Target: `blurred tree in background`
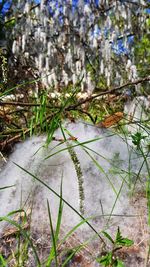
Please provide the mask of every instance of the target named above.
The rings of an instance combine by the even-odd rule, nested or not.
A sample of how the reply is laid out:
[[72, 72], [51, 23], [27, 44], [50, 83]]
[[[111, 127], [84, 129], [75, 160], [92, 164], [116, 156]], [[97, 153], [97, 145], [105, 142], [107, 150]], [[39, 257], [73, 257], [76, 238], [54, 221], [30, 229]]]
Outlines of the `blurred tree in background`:
[[65, 0], [61, 0], [21, 1], [18, 0], [14, 1], [1, 1], [0, 5], [1, 19], [1, 34], [7, 45], [9, 58], [7, 63], [16, 70], [13, 76], [16, 76], [15, 82], [20, 79], [18, 73], [24, 73], [23, 77], [40, 77], [44, 86], [48, 88], [60, 90], [70, 84], [75, 84], [82, 78], [82, 91], [87, 91], [91, 92], [95, 89], [100, 90], [111, 86], [117, 86], [128, 80], [133, 81], [139, 77], [143, 77], [149, 74], [150, 52], [150, 31], [149, 33], [150, 25], [150, 1], [138, 0], [137, 1], [119, 0], [114, 1], [108, 0]]

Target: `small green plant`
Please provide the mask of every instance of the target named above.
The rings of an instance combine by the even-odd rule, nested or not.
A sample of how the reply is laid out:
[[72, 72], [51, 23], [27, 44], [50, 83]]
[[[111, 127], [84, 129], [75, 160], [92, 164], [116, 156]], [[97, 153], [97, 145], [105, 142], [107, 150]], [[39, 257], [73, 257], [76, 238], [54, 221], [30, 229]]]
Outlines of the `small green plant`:
[[147, 137], [140, 132], [136, 132], [135, 134], [131, 135], [132, 141], [132, 142], [137, 148], [138, 149], [139, 149], [141, 145], [141, 141], [145, 139]]
[[105, 255], [101, 257], [96, 259], [98, 263], [99, 263], [103, 266], [116, 267], [125, 267], [124, 263], [117, 257], [115, 253], [124, 246], [124, 247], [128, 247], [133, 245], [133, 241], [127, 238], [122, 237], [122, 236], [119, 226], [114, 240], [108, 233], [104, 231], [102, 232], [107, 239], [111, 242], [112, 247], [111, 251], [108, 251]]

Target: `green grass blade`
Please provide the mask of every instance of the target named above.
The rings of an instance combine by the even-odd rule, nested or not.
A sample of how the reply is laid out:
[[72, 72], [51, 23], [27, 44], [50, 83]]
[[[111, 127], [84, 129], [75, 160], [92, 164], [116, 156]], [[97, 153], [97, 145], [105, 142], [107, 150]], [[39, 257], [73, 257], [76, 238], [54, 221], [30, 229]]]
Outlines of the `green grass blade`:
[[1, 254], [0, 255], [0, 266], [3, 267], [7, 267], [7, 263]]
[[[44, 182], [39, 178], [33, 174], [17, 164], [17, 163], [14, 162], [15, 165], [17, 166], [32, 177], [36, 180], [42, 184], [48, 189], [55, 195], [59, 198], [61, 198], [61, 196], [54, 190], [50, 187]], [[62, 201], [70, 208], [83, 220], [85, 220], [85, 218], [70, 204], [62, 197]], [[87, 221], [86, 222], [86, 223], [98, 236], [101, 240], [104, 244], [105, 243], [103, 239], [100, 235], [91, 224]]]
[[65, 134], [62, 124], [60, 122], [60, 128], [65, 142], [67, 140]]
[[78, 144], [72, 145], [65, 148], [61, 149], [59, 151], [53, 152], [55, 153], [48, 155], [46, 158], [45, 156], [45, 160], [51, 157], [64, 151], [68, 150], [68, 148], [72, 148], [87, 144], [97, 141], [102, 139], [102, 137], [98, 137], [98, 138], [91, 139], [87, 141], [82, 142]]
[[[59, 208], [58, 212], [57, 221], [55, 235], [54, 235], [56, 247], [57, 247], [57, 243], [59, 235], [61, 223], [62, 215], [63, 208], [62, 193], [62, 179], [61, 182], [60, 191], [60, 195], [61, 199], [60, 197]], [[53, 259], [56, 254], [55, 248], [54, 245], [51, 249], [50, 254], [47, 260], [46, 265], [46, 266], [50, 266], [51, 263]]]
[[59, 245], [63, 244], [67, 239], [69, 237], [82, 225], [88, 221], [95, 218], [96, 217], [98, 216], [92, 216], [90, 217], [89, 217], [83, 220], [79, 223], [74, 226], [64, 237], [60, 242]]
[[3, 190], [14, 187], [15, 185], [16, 184], [8, 186], [2, 187], [0, 187], [0, 190]]
[[93, 162], [99, 170], [99, 171], [103, 173], [108, 181], [113, 190], [116, 195], [117, 195], [117, 192], [112, 182], [111, 181], [111, 180], [100, 164], [98, 162], [89, 152], [84, 149], [84, 150], [89, 156], [92, 160]]
[[110, 215], [107, 221], [107, 225], [108, 225], [112, 215], [117, 202], [121, 192], [124, 184], [125, 182], [125, 180], [123, 180], [121, 184], [120, 188], [118, 192], [115, 200], [111, 210]]
[[65, 267], [77, 252], [78, 252], [82, 249], [83, 245], [79, 245], [79, 246], [76, 247], [78, 248], [74, 248], [72, 252], [66, 259], [62, 265], [62, 267]]
[[[58, 266], [57, 260], [57, 256], [56, 241], [54, 231], [52, 221], [51, 213], [49, 203], [47, 199], [48, 214], [49, 216], [50, 226], [52, 237], [53, 244], [52, 249], [54, 253], [55, 263], [56, 263], [56, 267]], [[53, 259], [53, 253], [50, 253], [49, 261], [47, 262], [46, 267], [50, 267], [51, 263]]]
[[27, 220], [27, 216], [25, 210], [23, 209], [17, 209], [19, 210], [15, 210], [13, 211], [8, 213], [7, 216], [7, 217], [10, 216], [14, 215], [18, 213], [22, 213], [23, 212], [25, 216], [26, 221]]
[[60, 230], [61, 223], [62, 217], [63, 208], [62, 193], [62, 181], [64, 180], [61, 179], [60, 194], [60, 198], [59, 207], [57, 219], [56, 231], [55, 236], [57, 242], [58, 238]]

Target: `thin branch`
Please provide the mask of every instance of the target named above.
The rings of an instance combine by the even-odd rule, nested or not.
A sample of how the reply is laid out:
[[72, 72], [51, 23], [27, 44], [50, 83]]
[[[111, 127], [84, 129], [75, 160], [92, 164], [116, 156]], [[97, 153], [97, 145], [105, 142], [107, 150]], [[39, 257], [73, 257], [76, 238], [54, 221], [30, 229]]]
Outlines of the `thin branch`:
[[[89, 112], [88, 114], [88, 112], [81, 109], [73, 109], [74, 111], [78, 111], [79, 113], [87, 115], [93, 123], [94, 124], [95, 124], [95, 120]], [[71, 109], [70, 108], [70, 110], [71, 110]]]
[[[107, 89], [98, 94], [90, 96], [85, 99], [80, 101], [76, 104], [75, 105], [71, 105], [65, 108], [65, 111], [69, 111], [75, 109], [79, 106], [89, 101], [91, 101], [96, 98], [101, 96], [114, 93], [126, 87], [133, 85], [137, 85], [137, 84], [145, 82], [150, 81], [150, 76], [146, 76], [148, 77], [141, 78], [134, 81], [133, 82], [129, 81], [128, 82], [121, 85], [113, 88], [111, 89], [105, 88]], [[19, 106], [36, 107], [41, 107], [43, 106], [47, 108], [54, 109], [60, 109], [61, 107], [59, 106], [43, 105], [36, 103], [28, 103], [8, 101], [9, 102], [0, 102], [0, 106], [12, 105], [13, 106]], [[97, 87], [95, 89], [99, 90], [101, 88]]]
[[43, 104], [43, 105], [39, 103], [40, 104], [36, 103], [28, 103], [24, 102], [26, 103], [22, 102], [17, 102], [9, 101], [11, 102], [7, 101], [9, 102], [0, 102], [0, 106], [4, 106], [8, 105], [13, 106], [21, 106], [25, 107], [23, 106], [32, 107], [44, 107], [52, 109], [54, 108], [58, 109], [61, 107], [56, 106], [52, 106]]
[[[96, 98], [101, 96], [114, 93], [120, 90], [125, 88], [126, 87], [133, 85], [137, 85], [137, 84], [145, 82], [150, 81], [150, 76], [145, 77], [140, 79], [138, 79], [132, 82], [130, 81], [121, 85], [108, 90], [108, 88], [106, 88], [106, 91], [104, 91], [98, 94], [90, 96], [74, 105], [70, 106], [67, 108], [66, 109], [68, 110], [75, 109], [79, 106], [89, 101], [91, 101]], [[95, 89], [99, 90], [101, 88], [97, 87], [99, 88], [96, 87]]]

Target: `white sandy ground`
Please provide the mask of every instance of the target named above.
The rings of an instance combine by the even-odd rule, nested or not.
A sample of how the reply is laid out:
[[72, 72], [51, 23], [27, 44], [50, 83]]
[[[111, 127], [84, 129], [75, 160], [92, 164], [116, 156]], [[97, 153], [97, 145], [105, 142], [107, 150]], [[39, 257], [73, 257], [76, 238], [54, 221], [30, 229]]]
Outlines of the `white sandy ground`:
[[[73, 136], [75, 136], [80, 143], [97, 138], [101, 139], [85, 145], [99, 154], [87, 150], [96, 162], [85, 152], [81, 146], [74, 148], [81, 165], [83, 175], [84, 203], [84, 217], [97, 216], [91, 222], [97, 231], [105, 230], [109, 216], [102, 216], [112, 214], [121, 216], [111, 216], [107, 230], [114, 235], [119, 225], [123, 234], [134, 240], [137, 245], [144, 243], [141, 250], [138, 254], [145, 258], [146, 244], [148, 237], [148, 231], [146, 225], [147, 216], [146, 215], [146, 200], [141, 196], [131, 199], [132, 187], [143, 161], [136, 152], [126, 142], [122, 136], [113, 135], [113, 131], [92, 127], [81, 122], [79, 123], [66, 123], [65, 126]], [[11, 185], [15, 185], [14, 187], [0, 191], [0, 216], [4, 216], [9, 212], [24, 207], [24, 202], [27, 210], [33, 201], [32, 222], [32, 230], [42, 234], [41, 236], [49, 232], [49, 227], [47, 207], [46, 202], [48, 198], [52, 214], [53, 221], [55, 225], [58, 210], [59, 200], [54, 194], [30, 176], [13, 164], [13, 161], [19, 165], [38, 177], [58, 193], [60, 190], [61, 179], [63, 176], [63, 198], [77, 210], [79, 211], [79, 185], [74, 165], [67, 150], [64, 151], [44, 160], [45, 157], [67, 146], [65, 144], [58, 146], [53, 150], [51, 149], [60, 143], [57, 141], [52, 141], [48, 148], [42, 148], [45, 142], [45, 136], [33, 137], [20, 144], [16, 145], [14, 151], [10, 156], [7, 163], [0, 173], [0, 187]], [[66, 205], [64, 205], [62, 223], [61, 228], [63, 233], [65, 233], [82, 220]], [[77, 239], [85, 240], [93, 234], [92, 230], [85, 223], [78, 232]], [[140, 174], [143, 181], [147, 178], [145, 165]], [[54, 135], [56, 139], [63, 138], [61, 130], [57, 130]], [[2, 235], [5, 225], [1, 222], [0, 233]], [[138, 190], [143, 192], [143, 188], [142, 183], [138, 185]], [[143, 261], [137, 265], [126, 265], [128, 266], [138, 266], [143, 267]], [[95, 254], [98, 254], [99, 248], [95, 248]], [[69, 144], [75, 144], [74, 140]], [[119, 199], [116, 201], [117, 193]], [[116, 192], [114, 192], [113, 187], [115, 188]]]

